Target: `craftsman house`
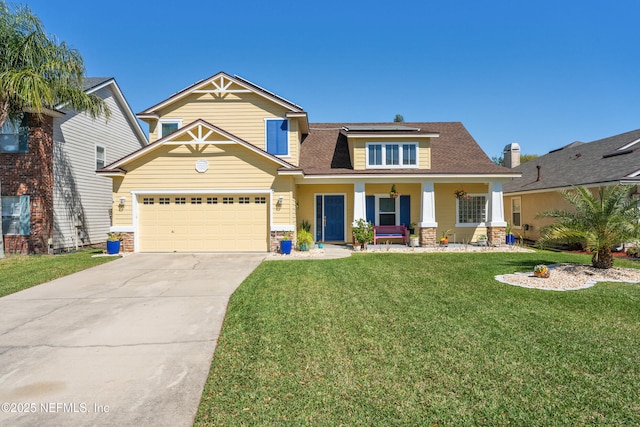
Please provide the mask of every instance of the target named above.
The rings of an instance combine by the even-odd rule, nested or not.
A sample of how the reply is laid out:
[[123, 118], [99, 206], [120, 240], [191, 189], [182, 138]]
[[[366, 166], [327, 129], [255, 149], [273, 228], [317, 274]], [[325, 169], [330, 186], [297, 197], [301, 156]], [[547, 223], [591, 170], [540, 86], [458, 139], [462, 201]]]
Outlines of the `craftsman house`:
[[550, 218], [537, 218], [538, 212], [556, 209], [569, 209], [570, 207], [560, 195], [559, 190], [571, 189], [574, 185], [594, 189], [604, 185], [621, 184], [636, 186], [640, 183], [640, 129], [586, 143], [577, 141], [520, 165], [519, 159], [520, 147], [516, 144], [507, 145], [504, 153], [505, 165], [523, 175], [504, 184], [505, 216], [513, 225], [514, 234], [529, 240], [537, 240], [540, 235], [540, 228], [552, 222]]
[[488, 235], [491, 245], [504, 242], [503, 184], [519, 174], [492, 163], [461, 123], [309, 123], [307, 113], [302, 107], [240, 77], [221, 72], [180, 91], [136, 115], [149, 124], [150, 144], [110, 164], [97, 173], [113, 179], [114, 223], [112, 230], [125, 234], [124, 250], [139, 252], [274, 251], [285, 233], [296, 232], [304, 220], [310, 224], [316, 241], [345, 243], [352, 241], [352, 222], [364, 217], [376, 225], [412, 225], [422, 245], [434, 244], [439, 234], [448, 233], [450, 241], [473, 242], [479, 234]]
[[104, 118], [93, 119], [84, 113], [79, 113], [62, 105], [38, 115], [25, 112], [21, 120], [14, 122], [8, 121], [0, 131], [0, 179], [2, 207], [2, 229], [5, 251], [9, 253], [45, 253], [104, 242], [111, 226], [112, 188], [110, 180], [96, 175], [95, 171], [132, 151], [147, 145], [147, 139], [114, 79], [110, 78], [86, 78], [83, 89], [104, 99], [112, 114], [107, 122]]

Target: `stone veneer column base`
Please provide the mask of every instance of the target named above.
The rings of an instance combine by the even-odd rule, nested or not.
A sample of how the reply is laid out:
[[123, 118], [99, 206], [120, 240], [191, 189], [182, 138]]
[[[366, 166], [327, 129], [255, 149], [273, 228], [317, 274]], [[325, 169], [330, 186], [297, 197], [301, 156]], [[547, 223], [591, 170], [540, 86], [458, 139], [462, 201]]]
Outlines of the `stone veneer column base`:
[[505, 244], [506, 235], [506, 231], [505, 227], [487, 227], [487, 232], [488, 242], [487, 242], [489, 246], [501, 246]]
[[120, 235], [122, 235], [121, 244], [121, 252], [134, 252], [134, 233], [132, 232], [124, 232]]
[[[289, 234], [291, 239], [294, 243], [296, 239], [296, 233], [292, 231], [270, 231], [270, 252], [280, 252], [280, 241], [284, 239], [285, 234]], [[295, 247], [295, 245], [292, 246]]]
[[419, 241], [421, 247], [427, 246], [431, 246], [436, 244], [436, 233], [437, 229], [433, 227], [426, 228], [419, 228]]

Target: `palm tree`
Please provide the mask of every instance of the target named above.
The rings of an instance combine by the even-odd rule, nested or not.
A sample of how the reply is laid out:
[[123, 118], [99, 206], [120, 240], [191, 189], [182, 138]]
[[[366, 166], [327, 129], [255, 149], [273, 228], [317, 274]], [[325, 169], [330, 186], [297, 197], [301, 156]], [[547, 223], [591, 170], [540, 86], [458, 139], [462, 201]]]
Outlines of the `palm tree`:
[[107, 118], [110, 112], [104, 101], [94, 95], [85, 93], [83, 89], [83, 79], [85, 71], [83, 59], [77, 50], [47, 35], [41, 22], [26, 6], [9, 7], [4, 1], [0, 1], [0, 128], [9, 119], [16, 119], [26, 110], [40, 114], [45, 109], [51, 109], [60, 104], [66, 104], [78, 111], [85, 111], [94, 118], [104, 113]]
[[[27, 6], [10, 7], [5, 2], [0, 0], [0, 129], [7, 120], [19, 120], [25, 111], [39, 115], [46, 109], [52, 109], [61, 104], [67, 105], [78, 111], [86, 111], [93, 119], [104, 113], [107, 120], [111, 112], [102, 99], [92, 94], [85, 93], [83, 89], [83, 81], [85, 70], [83, 59], [77, 50], [64, 43], [58, 43], [56, 39], [47, 35], [41, 22]], [[2, 231], [0, 227], [0, 259], [4, 256]], [[0, 192], [0, 218], [1, 216], [1, 196]]]
[[571, 190], [561, 191], [562, 197], [573, 207], [573, 211], [554, 210], [542, 212], [537, 217], [557, 218], [556, 222], [541, 229], [541, 237], [538, 242], [542, 245], [554, 241], [582, 242], [593, 254], [592, 265], [597, 268], [607, 269], [613, 266], [613, 258], [611, 252], [613, 246], [639, 237], [640, 210], [638, 208], [638, 200], [632, 196], [633, 187], [619, 185], [607, 186], [600, 186], [597, 192], [597, 196], [587, 189], [578, 186]]

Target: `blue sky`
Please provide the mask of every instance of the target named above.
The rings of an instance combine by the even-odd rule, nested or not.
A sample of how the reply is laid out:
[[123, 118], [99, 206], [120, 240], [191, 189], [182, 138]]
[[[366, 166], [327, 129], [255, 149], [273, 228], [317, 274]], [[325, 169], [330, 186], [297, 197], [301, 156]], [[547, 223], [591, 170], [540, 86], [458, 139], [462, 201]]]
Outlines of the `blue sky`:
[[637, 30], [640, 2], [636, 0], [436, 1], [279, 1], [130, 1], [114, 0], [107, 2], [33, 0], [26, 2], [45, 24], [46, 31], [78, 49], [84, 57], [88, 76], [114, 76], [136, 114], [197, 81], [222, 71], [243, 77], [304, 107], [311, 122], [392, 121], [396, 114], [402, 114], [406, 121], [461, 121], [489, 156], [500, 155], [505, 144], [519, 142], [523, 153], [541, 154], [577, 140], [590, 141], [640, 128], [640, 35]]

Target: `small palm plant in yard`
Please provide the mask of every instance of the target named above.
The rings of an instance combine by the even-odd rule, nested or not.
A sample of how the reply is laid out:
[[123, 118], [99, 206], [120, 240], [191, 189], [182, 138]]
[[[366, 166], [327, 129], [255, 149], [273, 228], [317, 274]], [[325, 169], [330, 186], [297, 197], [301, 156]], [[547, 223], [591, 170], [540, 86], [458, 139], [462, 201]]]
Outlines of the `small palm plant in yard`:
[[[537, 264], [584, 263], [590, 256], [542, 251], [531, 253], [501, 253], [368, 254], [339, 260], [266, 262], [256, 269], [232, 296], [195, 422], [197, 426], [263, 425], [327, 426], [542, 425], [640, 425], [640, 322], [640, 284], [604, 283], [580, 291], [554, 292], [522, 288], [496, 282], [495, 275], [531, 270]], [[616, 264], [630, 266], [633, 262], [616, 260]]]
[[572, 211], [562, 210], [551, 210], [540, 213], [538, 217], [555, 218], [555, 222], [542, 228], [539, 244], [543, 246], [551, 242], [576, 242], [583, 243], [588, 250], [592, 252], [592, 265], [597, 268], [607, 269], [612, 267], [613, 261], [611, 250], [616, 245], [638, 238], [640, 211], [637, 206], [638, 200], [630, 194], [633, 189], [627, 186], [616, 185], [607, 187], [603, 186], [598, 189], [597, 196], [584, 187], [576, 187], [572, 190], [561, 191], [562, 196], [572, 207]]

